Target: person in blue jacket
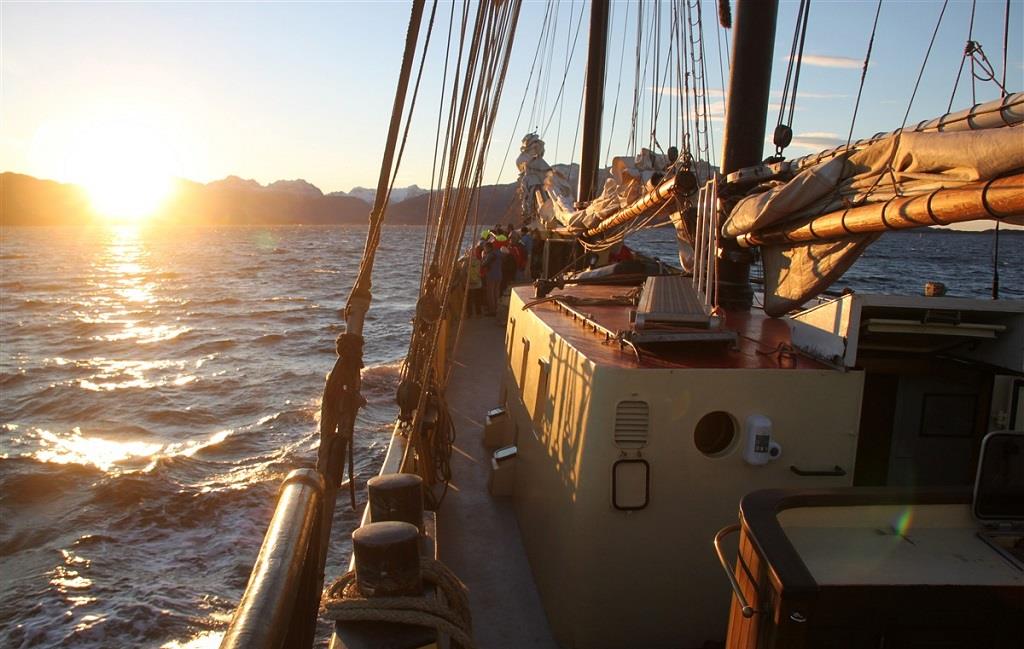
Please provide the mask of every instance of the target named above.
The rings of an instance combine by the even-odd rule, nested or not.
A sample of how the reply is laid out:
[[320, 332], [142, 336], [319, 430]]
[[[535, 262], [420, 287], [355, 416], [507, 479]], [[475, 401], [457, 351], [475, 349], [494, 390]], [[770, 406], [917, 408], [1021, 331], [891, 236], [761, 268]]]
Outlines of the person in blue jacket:
[[484, 244], [484, 253], [481, 264], [484, 278], [485, 293], [487, 302], [488, 315], [496, 315], [502, 280], [502, 255], [490, 241]]

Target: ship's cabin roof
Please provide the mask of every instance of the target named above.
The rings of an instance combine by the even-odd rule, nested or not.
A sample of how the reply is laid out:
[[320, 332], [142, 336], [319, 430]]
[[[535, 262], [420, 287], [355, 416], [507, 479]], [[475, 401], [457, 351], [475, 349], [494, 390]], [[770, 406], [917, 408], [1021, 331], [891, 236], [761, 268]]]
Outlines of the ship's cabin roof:
[[[835, 367], [796, 350], [792, 345], [791, 330], [786, 320], [769, 317], [756, 307], [749, 311], [725, 311], [721, 330], [734, 333], [727, 340], [653, 343], [634, 346], [620, 342], [618, 338], [632, 329], [631, 312], [636, 308], [631, 305], [615, 304], [635, 288], [627, 286], [595, 285], [569, 285], [562, 289], [553, 290], [545, 301], [537, 302], [528, 308], [557, 335], [598, 365], [627, 368], [656, 369], [830, 369]], [[535, 302], [533, 286], [513, 287], [522, 305]]]
[[[866, 355], [883, 350], [890, 355], [925, 355], [939, 353], [967, 361], [980, 362], [1019, 373], [1024, 369], [1018, 349], [1024, 344], [1024, 301], [937, 297], [852, 294], [821, 300], [819, 304], [785, 318], [769, 318], [762, 309], [718, 311], [715, 325], [707, 329], [691, 328], [689, 324], [642, 323], [645, 301], [636, 306], [637, 287], [589, 284], [554, 289], [545, 300], [535, 300], [533, 286], [514, 287], [520, 305], [526, 305], [555, 334], [598, 365], [642, 369], [738, 369], [817, 370], [860, 367]], [[666, 342], [657, 342], [663, 331]]]

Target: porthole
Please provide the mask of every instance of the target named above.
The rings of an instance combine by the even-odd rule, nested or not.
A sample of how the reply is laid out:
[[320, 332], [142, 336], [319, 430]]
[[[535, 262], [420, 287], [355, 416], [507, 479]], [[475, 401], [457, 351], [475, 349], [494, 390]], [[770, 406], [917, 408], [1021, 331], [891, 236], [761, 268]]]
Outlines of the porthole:
[[711, 457], [718, 457], [725, 454], [732, 446], [736, 438], [737, 426], [736, 421], [732, 415], [723, 411], [714, 411], [703, 416], [698, 422], [694, 431], [694, 441], [698, 450], [705, 455]]

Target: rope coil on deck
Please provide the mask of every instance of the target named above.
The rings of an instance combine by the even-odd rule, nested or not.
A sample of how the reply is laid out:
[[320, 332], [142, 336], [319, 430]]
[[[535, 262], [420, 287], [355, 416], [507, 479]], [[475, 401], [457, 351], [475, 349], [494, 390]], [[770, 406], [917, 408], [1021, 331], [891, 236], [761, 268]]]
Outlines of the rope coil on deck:
[[473, 649], [472, 623], [466, 587], [450, 569], [438, 560], [421, 558], [421, 576], [424, 582], [435, 587], [432, 591], [420, 596], [390, 596], [366, 597], [357, 589], [355, 571], [350, 571], [340, 577], [326, 590], [320, 612], [322, 618], [338, 621], [365, 621], [390, 622], [431, 627], [451, 638], [452, 646], [462, 649]]

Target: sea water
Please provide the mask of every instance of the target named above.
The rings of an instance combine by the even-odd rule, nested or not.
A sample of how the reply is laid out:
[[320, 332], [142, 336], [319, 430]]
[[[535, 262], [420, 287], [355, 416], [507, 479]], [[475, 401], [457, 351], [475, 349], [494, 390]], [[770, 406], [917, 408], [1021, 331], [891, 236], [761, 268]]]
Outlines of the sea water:
[[[366, 229], [359, 227], [278, 227], [155, 229], [128, 226], [66, 229], [18, 228], [3, 230], [0, 250], [0, 647], [215, 647], [244, 588], [272, 511], [279, 482], [289, 471], [315, 462], [319, 398], [343, 321], [341, 312], [358, 267]], [[356, 471], [361, 482], [376, 473], [388, 442], [400, 359], [404, 355], [417, 293], [424, 228], [387, 227], [376, 259], [371, 310], [367, 319], [363, 392], [369, 403], [360, 413], [355, 442]], [[953, 295], [988, 297], [992, 273], [992, 235], [916, 233], [886, 234], [836, 286], [871, 292], [920, 294], [925, 281], [944, 281]], [[999, 262], [1003, 297], [1024, 298], [1024, 236], [1004, 235]], [[347, 565], [348, 537], [359, 516], [340, 498], [334, 526], [339, 543], [326, 570], [339, 575]], [[673, 233], [664, 229], [643, 233], [629, 243], [670, 263], [675, 259]]]

